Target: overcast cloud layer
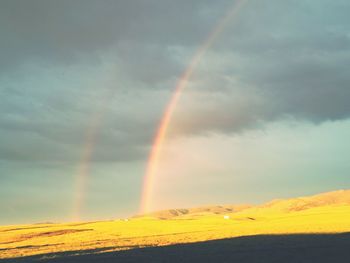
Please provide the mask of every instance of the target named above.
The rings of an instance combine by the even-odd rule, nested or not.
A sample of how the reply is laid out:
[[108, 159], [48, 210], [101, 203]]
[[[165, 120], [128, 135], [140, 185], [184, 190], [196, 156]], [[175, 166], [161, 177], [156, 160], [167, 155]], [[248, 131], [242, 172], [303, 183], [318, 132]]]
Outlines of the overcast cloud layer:
[[[79, 160], [88, 131], [95, 131], [97, 143], [93, 158], [97, 161], [129, 161], [145, 159], [157, 123], [175, 85], [177, 79], [188, 64], [194, 52], [235, 1], [178, 1], [164, 0], [104, 1], [76, 0], [72, 1], [36, 0], [27, 1], [5, 0], [0, 2], [0, 136], [2, 140], [0, 159], [15, 161], [66, 162]], [[202, 60], [183, 95], [172, 124], [172, 134], [184, 136], [214, 132], [231, 134], [261, 127], [270, 122], [290, 118], [318, 123], [349, 118], [350, 76], [350, 2], [343, 0], [287, 0], [248, 0], [240, 13], [225, 30]]]

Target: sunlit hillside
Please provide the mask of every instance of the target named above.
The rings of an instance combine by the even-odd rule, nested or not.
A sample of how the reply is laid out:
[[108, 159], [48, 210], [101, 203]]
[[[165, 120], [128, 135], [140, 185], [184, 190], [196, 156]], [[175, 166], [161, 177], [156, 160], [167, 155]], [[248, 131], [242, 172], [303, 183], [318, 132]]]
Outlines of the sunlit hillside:
[[19, 257], [31, 255], [74, 251], [73, 254], [95, 253], [129, 249], [142, 247], [194, 242], [241, 236], [264, 234], [311, 233], [338, 233], [350, 231], [350, 190], [342, 190], [309, 197], [305, 197], [286, 200], [276, 200], [264, 205], [254, 207], [244, 206], [220, 206], [189, 209], [175, 209], [127, 219], [110, 221], [51, 224], [43, 224], [4, 226], [0, 228], [0, 258], [6, 258]]

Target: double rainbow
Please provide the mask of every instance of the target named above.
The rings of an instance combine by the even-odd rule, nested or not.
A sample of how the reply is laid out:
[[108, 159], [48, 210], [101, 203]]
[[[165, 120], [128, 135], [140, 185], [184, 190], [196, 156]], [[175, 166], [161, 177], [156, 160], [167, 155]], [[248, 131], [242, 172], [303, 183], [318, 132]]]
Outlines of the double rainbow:
[[[149, 156], [145, 173], [143, 179], [143, 183], [140, 204], [140, 213], [146, 213], [152, 211], [152, 198], [156, 176], [159, 164], [162, 148], [165, 141], [169, 125], [180, 98], [185, 88], [195, 69], [208, 49], [209, 49], [231, 21], [235, 18], [243, 5], [248, 0], [236, 0], [230, 10], [223, 18], [219, 20], [215, 28], [210, 33], [203, 43], [195, 53], [188, 66], [179, 79], [173, 93], [160, 121], [152, 146]], [[87, 183], [92, 155], [95, 147], [98, 129], [103, 114], [99, 111], [92, 119], [92, 123], [86, 135], [85, 143], [76, 179], [76, 187], [73, 205], [74, 220], [79, 220], [84, 201], [86, 194]]]

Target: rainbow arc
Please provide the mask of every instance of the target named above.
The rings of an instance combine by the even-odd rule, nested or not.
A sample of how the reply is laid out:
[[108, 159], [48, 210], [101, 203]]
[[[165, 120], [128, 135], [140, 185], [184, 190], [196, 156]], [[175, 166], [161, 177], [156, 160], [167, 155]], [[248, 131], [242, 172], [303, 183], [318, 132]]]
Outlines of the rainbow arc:
[[154, 139], [150, 153], [143, 181], [143, 185], [140, 204], [140, 213], [152, 212], [152, 195], [154, 191], [156, 176], [160, 160], [161, 153], [166, 137], [170, 122], [174, 113], [181, 96], [197, 66], [207, 51], [221, 34], [230, 22], [236, 17], [243, 5], [248, 0], [237, 0], [229, 11], [218, 23], [195, 53], [190, 63], [179, 79], [168, 104], [163, 114]]

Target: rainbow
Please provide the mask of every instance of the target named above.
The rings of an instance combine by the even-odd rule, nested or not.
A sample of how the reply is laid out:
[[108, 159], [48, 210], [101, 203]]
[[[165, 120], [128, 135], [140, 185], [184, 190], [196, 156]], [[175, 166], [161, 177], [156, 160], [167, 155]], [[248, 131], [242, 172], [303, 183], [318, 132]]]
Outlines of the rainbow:
[[102, 111], [96, 111], [92, 116], [92, 120], [88, 129], [87, 130], [84, 141], [85, 141], [84, 147], [81, 156], [81, 161], [79, 162], [78, 171], [76, 177], [74, 197], [73, 208], [73, 216], [72, 221], [81, 221], [81, 213], [83, 209], [83, 205], [85, 200], [87, 185], [87, 181], [89, 174], [91, 163], [92, 156], [95, 148], [97, 137], [98, 132], [100, 125], [102, 121], [103, 113]]
[[140, 205], [140, 213], [147, 213], [152, 211], [152, 199], [158, 166], [162, 149], [167, 133], [168, 128], [172, 117], [181, 96], [185, 88], [195, 69], [206, 52], [213, 44], [218, 37], [237, 14], [243, 5], [248, 0], [237, 0], [227, 14], [219, 21], [214, 29], [210, 33], [203, 43], [195, 53], [188, 66], [179, 79], [168, 104], [165, 109], [153, 141], [152, 147], [150, 152], [144, 177], [143, 178], [143, 182]]

